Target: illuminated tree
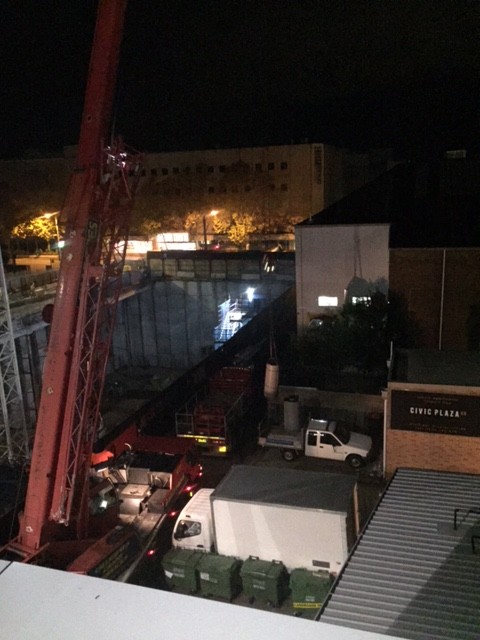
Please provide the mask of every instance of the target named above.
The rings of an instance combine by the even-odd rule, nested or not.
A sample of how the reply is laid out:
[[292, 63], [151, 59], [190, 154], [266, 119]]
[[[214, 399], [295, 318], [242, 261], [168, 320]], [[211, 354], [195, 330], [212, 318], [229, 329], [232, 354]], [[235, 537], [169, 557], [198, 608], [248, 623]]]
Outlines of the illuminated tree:
[[137, 218], [135, 225], [131, 227], [131, 235], [137, 234], [149, 236], [161, 233], [175, 231], [179, 231], [183, 229], [183, 224], [181, 219], [177, 216], [169, 215], [165, 215], [160, 219], [148, 218], [146, 217], [140, 220]]
[[231, 225], [228, 229], [227, 234], [228, 240], [237, 246], [243, 246], [247, 244], [250, 236], [256, 229], [252, 216], [248, 214], [233, 213]]
[[43, 239], [48, 241], [56, 237], [56, 230], [54, 222], [51, 218], [36, 217], [31, 220], [21, 223], [15, 226], [12, 231], [12, 236], [23, 238], [34, 237]]
[[43, 240], [47, 242], [49, 246], [52, 240], [58, 240], [58, 232], [57, 223], [54, 215], [40, 215], [17, 224], [11, 231], [11, 237], [25, 239], [34, 239], [36, 247], [38, 240]]
[[220, 211], [218, 215], [214, 217], [213, 224], [213, 230], [215, 234], [220, 235], [227, 235], [229, 228], [231, 224], [231, 218], [227, 215], [225, 211]]

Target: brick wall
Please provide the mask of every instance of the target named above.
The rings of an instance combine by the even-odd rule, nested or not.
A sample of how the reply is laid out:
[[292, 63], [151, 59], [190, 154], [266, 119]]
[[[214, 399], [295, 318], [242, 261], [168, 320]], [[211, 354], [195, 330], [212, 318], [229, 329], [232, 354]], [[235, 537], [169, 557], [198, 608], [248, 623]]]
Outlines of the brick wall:
[[416, 347], [451, 349], [478, 348], [478, 343], [472, 344], [469, 331], [472, 321], [472, 308], [480, 302], [480, 249], [395, 249], [390, 252], [389, 281], [390, 290], [396, 294], [405, 302], [410, 317], [417, 329]]
[[398, 467], [405, 467], [443, 471], [480, 474], [480, 438], [415, 432], [387, 429], [386, 440], [386, 476], [390, 477]]
[[[478, 414], [480, 405], [480, 387], [475, 387], [409, 383], [405, 382], [389, 382], [388, 386], [386, 412], [385, 455], [385, 474], [388, 478], [400, 467], [463, 473], [480, 474], [480, 422]], [[431, 407], [432, 412], [439, 408], [449, 407], [456, 410], [461, 414], [458, 423], [447, 418], [437, 417], [418, 417], [409, 412], [416, 403], [420, 406]], [[424, 422], [424, 431], [419, 429]], [[458, 435], [462, 432], [469, 435]], [[395, 420], [394, 428], [390, 428]], [[398, 394], [393, 398], [392, 393]]]

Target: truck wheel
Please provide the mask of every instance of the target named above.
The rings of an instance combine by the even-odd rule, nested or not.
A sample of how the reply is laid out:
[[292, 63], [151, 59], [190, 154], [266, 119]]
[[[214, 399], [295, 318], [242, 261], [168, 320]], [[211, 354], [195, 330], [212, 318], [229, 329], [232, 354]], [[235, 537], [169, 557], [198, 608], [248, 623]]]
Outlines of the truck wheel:
[[286, 449], [288, 450], [282, 450], [282, 455], [284, 459], [285, 460], [289, 462], [293, 461], [295, 459], [296, 455], [295, 451]]
[[349, 465], [354, 469], [359, 469], [363, 464], [363, 460], [360, 456], [356, 455], [349, 455], [346, 460]]

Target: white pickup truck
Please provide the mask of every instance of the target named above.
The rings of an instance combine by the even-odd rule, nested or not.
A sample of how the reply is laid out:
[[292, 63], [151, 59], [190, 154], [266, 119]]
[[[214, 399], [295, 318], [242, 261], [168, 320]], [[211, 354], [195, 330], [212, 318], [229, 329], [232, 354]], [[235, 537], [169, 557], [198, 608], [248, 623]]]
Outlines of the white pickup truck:
[[334, 460], [345, 461], [353, 468], [358, 469], [367, 461], [372, 449], [372, 439], [366, 435], [350, 431], [334, 421], [315, 419], [310, 419], [306, 428], [296, 432], [288, 431], [283, 429], [270, 431], [266, 436], [260, 436], [258, 440], [259, 445], [263, 447], [272, 447], [281, 449], [283, 458], [288, 461], [292, 461], [302, 453], [307, 456]]

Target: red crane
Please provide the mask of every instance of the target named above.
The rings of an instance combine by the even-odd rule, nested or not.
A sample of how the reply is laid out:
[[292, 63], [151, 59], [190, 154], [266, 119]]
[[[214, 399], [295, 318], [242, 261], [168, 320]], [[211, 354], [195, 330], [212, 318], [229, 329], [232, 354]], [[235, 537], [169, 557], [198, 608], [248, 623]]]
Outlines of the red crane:
[[67, 192], [61, 218], [66, 230], [48, 349], [44, 366], [42, 387], [25, 504], [18, 535], [4, 550], [28, 563], [47, 552], [53, 556], [64, 553], [59, 548], [85, 540], [89, 534], [88, 495], [88, 479], [92, 450], [99, 418], [100, 403], [127, 245], [128, 229], [134, 194], [140, 173], [141, 158], [127, 150], [121, 140], [109, 141], [109, 128], [126, 4], [126, 0], [100, 0], [88, 76], [76, 163]]

